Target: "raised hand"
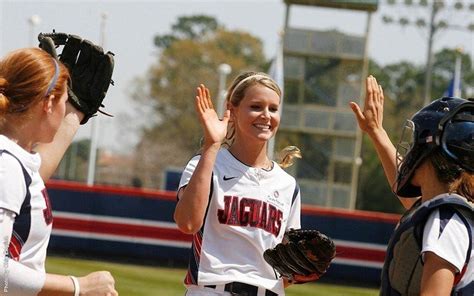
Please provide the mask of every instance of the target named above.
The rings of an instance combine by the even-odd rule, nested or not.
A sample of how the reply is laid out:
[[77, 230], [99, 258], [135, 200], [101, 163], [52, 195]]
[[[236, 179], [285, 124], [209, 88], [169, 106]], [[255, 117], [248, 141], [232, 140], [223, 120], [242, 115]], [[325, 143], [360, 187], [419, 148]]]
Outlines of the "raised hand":
[[[384, 97], [382, 88], [373, 75], [366, 78], [366, 94], [363, 112], [355, 102], [351, 102], [350, 106], [356, 117], [360, 128], [369, 135], [373, 145], [382, 164], [388, 182], [391, 187], [396, 183], [397, 173], [396, 154], [396, 150], [389, 137], [383, 127], [383, 113]], [[413, 198], [399, 198], [400, 201], [405, 208], [409, 209], [417, 199]]]
[[361, 130], [367, 133], [370, 137], [374, 137], [378, 133], [384, 130], [382, 125], [383, 119], [383, 112], [384, 98], [383, 91], [382, 87], [378, 84], [376, 78], [371, 75], [366, 79], [366, 94], [363, 112], [356, 102], [350, 102], [350, 106], [354, 113], [358, 122], [359, 126]]
[[203, 127], [204, 131], [204, 146], [206, 147], [216, 144], [221, 144], [224, 140], [227, 133], [227, 128], [230, 116], [230, 111], [227, 109], [221, 121], [218, 116], [213, 106], [209, 90], [203, 83], [197, 89], [195, 104], [196, 111], [199, 119]]

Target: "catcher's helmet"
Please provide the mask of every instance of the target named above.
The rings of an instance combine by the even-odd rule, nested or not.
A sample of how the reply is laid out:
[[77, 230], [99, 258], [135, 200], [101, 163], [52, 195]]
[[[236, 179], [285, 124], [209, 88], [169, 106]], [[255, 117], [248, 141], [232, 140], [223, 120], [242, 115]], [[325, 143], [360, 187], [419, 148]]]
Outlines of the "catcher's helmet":
[[397, 147], [397, 168], [398, 168], [395, 192], [398, 196], [405, 197], [416, 197], [421, 195], [420, 188], [411, 184], [411, 180], [416, 169], [428, 155], [437, 149], [441, 150], [441, 154], [458, 165], [460, 170], [465, 170], [474, 173], [474, 99], [466, 99], [450, 97], [444, 97], [434, 101], [417, 112], [412, 118], [406, 122], [400, 142]]

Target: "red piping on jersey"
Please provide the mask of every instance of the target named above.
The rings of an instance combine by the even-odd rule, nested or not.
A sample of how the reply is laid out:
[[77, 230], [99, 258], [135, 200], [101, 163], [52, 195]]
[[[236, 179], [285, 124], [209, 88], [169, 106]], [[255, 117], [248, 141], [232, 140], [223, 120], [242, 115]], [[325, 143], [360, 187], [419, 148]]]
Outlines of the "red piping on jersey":
[[21, 255], [22, 246], [21, 242], [17, 239], [14, 233], [13, 233], [11, 238], [8, 250], [9, 251], [9, 255], [13, 260], [18, 261], [19, 261], [20, 253]]
[[202, 232], [200, 231], [193, 235], [193, 243], [192, 247], [193, 257], [189, 259], [193, 262], [190, 262], [184, 282], [185, 285], [193, 285], [191, 284], [197, 285], [198, 279], [197, 280], [200, 261], [202, 244]]

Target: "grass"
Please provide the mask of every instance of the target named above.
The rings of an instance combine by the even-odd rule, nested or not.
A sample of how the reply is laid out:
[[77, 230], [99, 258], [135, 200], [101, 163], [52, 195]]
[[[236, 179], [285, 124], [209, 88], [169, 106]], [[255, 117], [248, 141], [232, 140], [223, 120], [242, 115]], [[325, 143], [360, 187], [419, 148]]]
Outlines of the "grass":
[[[82, 276], [94, 271], [101, 270], [107, 270], [111, 272], [115, 279], [116, 283], [116, 288], [120, 295], [131, 296], [146, 296], [150, 295], [167, 296], [183, 296], [185, 291], [183, 284], [183, 280], [185, 273], [185, 269], [155, 267], [87, 260], [81, 259], [51, 256], [47, 258], [46, 267], [48, 273]], [[379, 294], [377, 289], [353, 287], [322, 283], [310, 283], [312, 284], [296, 285], [292, 286], [286, 290], [286, 296], [325, 296], [329, 295], [340, 296], [374, 296]]]

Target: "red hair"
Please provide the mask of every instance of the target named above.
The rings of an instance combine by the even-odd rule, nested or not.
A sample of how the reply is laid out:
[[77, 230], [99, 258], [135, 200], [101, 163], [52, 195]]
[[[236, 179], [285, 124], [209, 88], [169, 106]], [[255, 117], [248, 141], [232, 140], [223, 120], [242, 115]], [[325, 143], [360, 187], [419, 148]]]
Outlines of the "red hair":
[[[66, 67], [61, 63], [57, 61], [59, 73], [56, 73], [56, 61], [46, 52], [38, 48], [27, 48], [16, 50], [6, 55], [0, 62], [0, 114], [15, 113], [22, 113], [35, 103], [43, 99], [48, 95], [54, 95], [56, 100], [60, 98], [65, 90], [64, 86], [69, 78], [69, 73]], [[57, 74], [56, 82], [54, 78]]]

